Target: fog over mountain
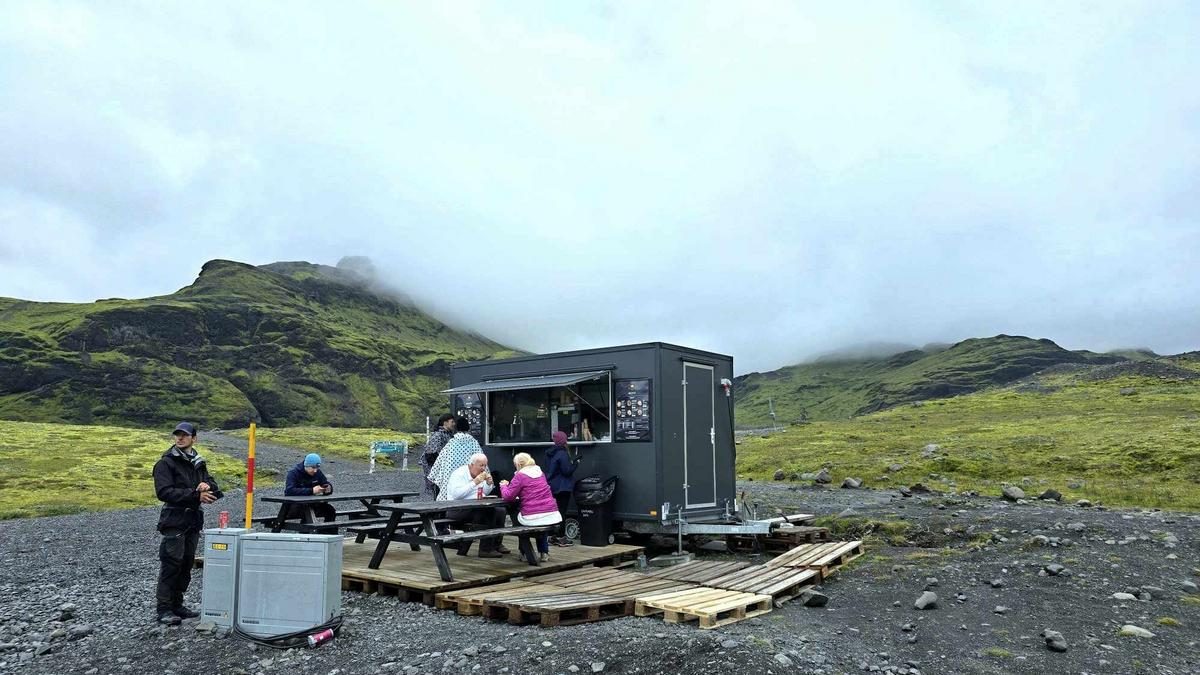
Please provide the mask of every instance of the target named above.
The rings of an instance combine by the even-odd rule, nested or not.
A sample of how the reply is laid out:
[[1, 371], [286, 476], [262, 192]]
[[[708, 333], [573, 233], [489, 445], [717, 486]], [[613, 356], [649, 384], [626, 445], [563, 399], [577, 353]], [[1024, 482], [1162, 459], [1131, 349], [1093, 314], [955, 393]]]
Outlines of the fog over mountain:
[[739, 371], [765, 370], [855, 345], [920, 345], [1002, 333], [1046, 337], [1070, 349], [1149, 348], [1164, 354], [1200, 348], [1200, 40], [1200, 5], [1186, 2], [875, 4], [846, 7], [804, 3], [362, 3], [349, 8], [319, 4], [16, 2], [0, 3], [0, 296], [74, 302], [169, 293], [194, 281], [202, 262], [221, 257], [256, 264], [302, 260], [334, 266], [344, 256], [368, 256], [381, 283], [445, 320], [520, 349], [550, 351], [661, 339], [733, 354]]

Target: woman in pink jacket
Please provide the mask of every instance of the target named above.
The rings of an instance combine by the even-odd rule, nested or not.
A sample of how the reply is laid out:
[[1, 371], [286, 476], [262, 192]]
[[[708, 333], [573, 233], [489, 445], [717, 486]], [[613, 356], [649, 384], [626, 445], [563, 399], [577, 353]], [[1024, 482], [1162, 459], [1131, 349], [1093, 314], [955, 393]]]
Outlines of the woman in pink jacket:
[[[521, 500], [518, 521], [522, 525], [532, 526], [557, 524], [563, 520], [558, 510], [557, 504], [544, 474], [529, 454], [519, 453], [514, 456], [513, 462], [517, 470], [511, 483], [504, 481], [500, 482], [501, 497], [506, 501]], [[542, 534], [537, 537], [537, 546], [542, 562], [549, 560], [548, 534]]]

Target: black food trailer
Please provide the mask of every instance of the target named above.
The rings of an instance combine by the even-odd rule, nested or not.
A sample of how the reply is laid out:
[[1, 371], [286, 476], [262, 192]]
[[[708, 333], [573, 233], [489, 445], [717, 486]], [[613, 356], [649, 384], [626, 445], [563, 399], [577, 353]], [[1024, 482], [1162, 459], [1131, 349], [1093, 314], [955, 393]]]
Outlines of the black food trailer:
[[766, 521], [742, 522], [737, 513], [735, 474], [735, 443], [733, 433], [733, 357], [654, 341], [643, 344], [455, 364], [451, 368], [451, 410], [470, 419], [472, 431], [488, 456], [490, 469], [501, 477], [514, 471], [512, 459], [517, 452], [528, 452], [541, 465], [553, 431], [566, 432], [572, 453], [581, 460], [574, 478], [617, 476], [617, 484], [611, 507], [615, 528], [637, 533], [767, 533]]

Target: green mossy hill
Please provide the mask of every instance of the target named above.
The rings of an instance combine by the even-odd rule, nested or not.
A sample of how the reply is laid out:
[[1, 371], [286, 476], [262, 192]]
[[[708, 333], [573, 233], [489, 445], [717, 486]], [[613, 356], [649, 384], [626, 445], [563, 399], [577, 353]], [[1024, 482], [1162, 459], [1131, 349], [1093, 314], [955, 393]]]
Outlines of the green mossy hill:
[[367, 279], [352, 270], [300, 263], [281, 263], [260, 267], [218, 259], [205, 264], [195, 283], [170, 295], [137, 300], [111, 299], [88, 304], [42, 303], [0, 298], [0, 419], [151, 426], [189, 418], [206, 427], [245, 427], [251, 420], [268, 426], [311, 425], [423, 428], [425, 415], [444, 409], [444, 397], [437, 393], [446, 386], [451, 362], [513, 356], [513, 351], [480, 336], [454, 330], [404, 300], [376, 292]]
[[1008, 384], [1055, 366], [1073, 364], [1082, 366], [1115, 363], [1126, 360], [1125, 356], [1066, 350], [1049, 340], [1002, 335], [994, 337], [969, 339], [945, 348], [939, 346], [906, 351], [888, 356], [850, 359], [827, 359], [739, 377], [735, 383], [736, 411], [739, 427], [771, 425], [769, 401], [773, 402], [778, 422], [841, 419], [867, 414], [907, 402], [950, 397]]
[[836, 487], [846, 476], [864, 479], [869, 487], [884, 488], [921, 483], [937, 491], [974, 490], [997, 497], [1004, 483], [1019, 485], [1032, 500], [1051, 487], [1072, 501], [1082, 498], [1114, 505], [1200, 510], [1200, 361], [1178, 358], [1148, 371], [1141, 363], [1098, 367], [1110, 371], [1098, 378], [1093, 368], [1040, 375], [1010, 386], [952, 398], [905, 405], [861, 417], [792, 426], [768, 438], [746, 437], [738, 447], [738, 473], [759, 480], [770, 480], [779, 468], [787, 475], [810, 473], [828, 466]]
[[[114, 427], [31, 423], [0, 421], [0, 520], [21, 517], [42, 516], [157, 505], [152, 475], [153, 466], [172, 443], [169, 433]], [[246, 486], [246, 465], [239, 460], [208, 450], [202, 443], [197, 446], [223, 490], [229, 491]], [[277, 477], [256, 469], [256, 485], [273, 485]]]

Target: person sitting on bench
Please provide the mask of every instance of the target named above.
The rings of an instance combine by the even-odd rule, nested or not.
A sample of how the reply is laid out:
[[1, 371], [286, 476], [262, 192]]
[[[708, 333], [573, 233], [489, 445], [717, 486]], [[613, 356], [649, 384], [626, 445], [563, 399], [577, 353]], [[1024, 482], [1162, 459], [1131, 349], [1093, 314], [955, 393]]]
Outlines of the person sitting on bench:
[[[308, 453], [302, 461], [289, 470], [286, 480], [285, 495], [290, 496], [299, 496], [328, 495], [333, 493], [332, 485], [320, 469], [322, 461], [320, 456], [315, 453]], [[310, 505], [315, 514], [328, 522], [333, 522], [336, 518], [336, 510], [330, 503], [324, 502]]]
[[[562, 519], [557, 503], [544, 474], [529, 454], [524, 452], [514, 455], [513, 462], [517, 470], [511, 483], [504, 481], [500, 482], [501, 495], [505, 501], [510, 502], [520, 499], [520, 512], [516, 519], [522, 525], [529, 526], [552, 525], [560, 523]], [[537, 536], [537, 546], [542, 563], [549, 560], [549, 549], [548, 534], [542, 533]]]
[[[452, 471], [438, 494], [438, 501], [482, 498], [493, 490], [493, 480], [488, 470], [488, 459], [482, 452], [471, 455], [467, 464]], [[506, 513], [503, 505], [488, 509], [452, 509], [447, 511], [446, 518], [466, 524], [475, 524], [487, 529], [499, 528], [503, 526]], [[480, 540], [479, 558], [497, 558], [510, 552], [502, 543], [500, 536]]]

